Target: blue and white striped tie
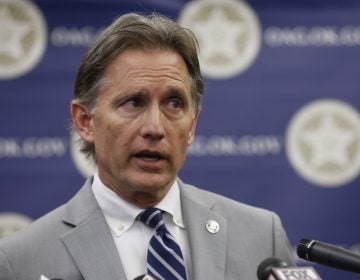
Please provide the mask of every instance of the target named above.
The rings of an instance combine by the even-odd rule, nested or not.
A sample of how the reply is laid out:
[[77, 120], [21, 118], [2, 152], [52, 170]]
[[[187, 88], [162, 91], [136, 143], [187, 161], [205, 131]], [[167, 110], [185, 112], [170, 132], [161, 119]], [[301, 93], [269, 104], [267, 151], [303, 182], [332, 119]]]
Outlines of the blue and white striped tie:
[[162, 211], [154, 207], [146, 210], [141, 214], [140, 219], [143, 223], [150, 227], [155, 229], [156, 231], [153, 237], [151, 238], [147, 255], [147, 270], [149, 274], [164, 280], [181, 279], [186, 280], [186, 272], [182, 253], [180, 248], [173, 237], [166, 228], [162, 216]]

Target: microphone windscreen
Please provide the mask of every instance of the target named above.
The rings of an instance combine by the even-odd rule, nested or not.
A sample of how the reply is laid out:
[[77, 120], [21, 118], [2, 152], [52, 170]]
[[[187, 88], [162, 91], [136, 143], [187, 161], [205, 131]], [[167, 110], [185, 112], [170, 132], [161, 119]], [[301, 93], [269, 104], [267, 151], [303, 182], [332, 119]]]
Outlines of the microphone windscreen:
[[298, 257], [299, 257], [306, 260], [310, 260], [309, 253], [309, 251], [311, 247], [313, 242], [312, 240], [303, 238], [298, 243], [297, 249], [296, 250]]

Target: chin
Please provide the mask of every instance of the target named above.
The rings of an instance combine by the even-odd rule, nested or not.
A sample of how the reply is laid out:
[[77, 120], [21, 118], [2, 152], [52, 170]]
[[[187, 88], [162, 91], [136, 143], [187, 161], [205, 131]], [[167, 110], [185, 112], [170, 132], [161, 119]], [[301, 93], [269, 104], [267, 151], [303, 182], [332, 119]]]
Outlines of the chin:
[[154, 193], [165, 190], [167, 191], [170, 187], [173, 181], [168, 178], [157, 178], [157, 176], [151, 176], [138, 181], [133, 185], [138, 185], [137, 189], [143, 191], [141, 192]]

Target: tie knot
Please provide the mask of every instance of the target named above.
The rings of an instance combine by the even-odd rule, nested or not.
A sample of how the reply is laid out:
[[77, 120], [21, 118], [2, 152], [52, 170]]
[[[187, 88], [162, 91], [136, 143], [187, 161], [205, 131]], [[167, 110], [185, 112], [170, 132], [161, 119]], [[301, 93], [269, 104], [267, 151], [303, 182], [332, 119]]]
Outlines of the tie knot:
[[160, 209], [154, 208], [150, 208], [141, 213], [140, 217], [139, 217], [142, 222], [148, 226], [158, 231], [164, 223], [163, 221], [162, 212]]

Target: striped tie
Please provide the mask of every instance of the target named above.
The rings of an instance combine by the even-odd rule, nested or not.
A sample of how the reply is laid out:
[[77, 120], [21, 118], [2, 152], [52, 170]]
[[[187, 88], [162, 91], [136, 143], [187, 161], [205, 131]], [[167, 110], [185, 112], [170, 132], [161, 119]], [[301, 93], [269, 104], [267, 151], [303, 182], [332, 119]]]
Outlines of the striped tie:
[[162, 211], [154, 207], [146, 210], [141, 214], [140, 219], [143, 223], [152, 228], [156, 231], [153, 237], [151, 238], [147, 255], [147, 272], [153, 276], [166, 280], [178, 279], [178, 280], [182, 279], [186, 280], [186, 274], [184, 262], [181, 250], [173, 237], [166, 228], [162, 216]]

